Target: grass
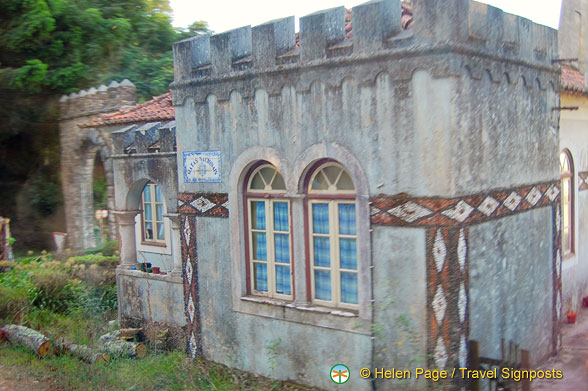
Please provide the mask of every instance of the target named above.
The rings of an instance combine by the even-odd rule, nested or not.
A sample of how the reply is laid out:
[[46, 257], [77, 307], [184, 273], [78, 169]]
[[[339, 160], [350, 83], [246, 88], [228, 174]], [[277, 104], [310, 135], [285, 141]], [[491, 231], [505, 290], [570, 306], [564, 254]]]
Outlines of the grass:
[[[118, 259], [116, 255], [108, 256], [98, 253], [58, 258], [44, 252], [37, 255], [30, 254], [13, 262], [0, 261], [0, 324], [21, 324], [40, 331], [50, 338], [65, 337], [77, 343], [95, 347], [99, 337], [110, 331], [108, 321], [116, 318], [117, 305], [114, 272]], [[3, 368], [0, 377], [18, 382], [21, 379], [37, 381], [48, 390], [98, 390], [102, 391], [137, 390], [200, 390], [204, 391], [245, 390], [297, 390], [299, 386], [274, 381], [206, 361], [189, 359], [183, 351], [166, 352], [155, 354], [155, 348], [144, 359], [134, 360], [117, 358], [104, 365], [91, 365], [67, 355], [51, 356], [40, 359], [26, 349], [5, 342], [0, 344], [0, 360]]]
[[231, 370], [214, 364], [189, 360], [184, 353], [178, 351], [157, 355], [148, 355], [145, 359], [139, 360], [121, 359], [113, 360], [105, 365], [89, 365], [67, 355], [39, 359], [28, 351], [21, 348], [3, 344], [0, 348], [0, 357], [4, 365], [20, 372], [24, 371], [39, 381], [52, 384], [53, 389], [66, 390], [198, 390], [206, 391], [211, 390], [264, 390], [266, 381], [262, 379], [255, 384], [246, 385], [238, 383], [239, 379], [234, 377]]

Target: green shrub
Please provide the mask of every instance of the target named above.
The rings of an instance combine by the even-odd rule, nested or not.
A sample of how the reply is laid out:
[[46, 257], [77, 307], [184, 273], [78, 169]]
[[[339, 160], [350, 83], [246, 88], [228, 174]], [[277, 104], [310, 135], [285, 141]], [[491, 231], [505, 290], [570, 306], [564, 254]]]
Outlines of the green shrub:
[[41, 309], [45, 308], [57, 312], [63, 312], [73, 305], [75, 305], [81, 290], [78, 283], [74, 280], [70, 280], [70, 276], [65, 272], [53, 269], [41, 269], [32, 274], [32, 281], [34, 286], [29, 289], [28, 295], [30, 300], [30, 304]]
[[97, 247], [84, 250], [84, 254], [94, 254], [98, 255], [98, 254], [106, 256], [113, 256], [117, 254], [119, 246], [117, 240], [108, 240], [102, 245]]
[[27, 294], [27, 290], [24, 286], [10, 287], [0, 285], [0, 319], [5, 319], [12, 322], [12, 318], [19, 314], [24, 315], [23, 310], [26, 309], [29, 302]]

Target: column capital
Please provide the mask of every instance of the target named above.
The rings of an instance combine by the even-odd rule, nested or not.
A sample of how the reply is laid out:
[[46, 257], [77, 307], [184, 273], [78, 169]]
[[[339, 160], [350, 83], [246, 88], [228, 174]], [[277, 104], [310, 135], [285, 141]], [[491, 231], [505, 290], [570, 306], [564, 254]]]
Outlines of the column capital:
[[114, 216], [115, 215], [118, 221], [119, 225], [130, 225], [130, 224], [134, 225], [135, 223], [135, 219], [136, 215], [140, 213], [140, 210], [116, 210], [111, 212]]

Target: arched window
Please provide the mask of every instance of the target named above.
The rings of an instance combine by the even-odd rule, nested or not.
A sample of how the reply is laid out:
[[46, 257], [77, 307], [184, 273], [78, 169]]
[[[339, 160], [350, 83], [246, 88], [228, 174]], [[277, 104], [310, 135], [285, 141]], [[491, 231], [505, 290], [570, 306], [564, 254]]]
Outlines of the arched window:
[[149, 182], [151, 183], [146, 184], [142, 194], [141, 202], [142, 201], [142, 242], [151, 242], [156, 244], [160, 243], [165, 245], [165, 229], [163, 216], [165, 212], [165, 207], [161, 190], [156, 184]]
[[561, 209], [562, 239], [562, 250], [564, 255], [573, 253], [574, 249], [574, 172], [573, 162], [570, 151], [565, 148], [560, 154], [561, 191]]
[[312, 303], [354, 309], [358, 308], [358, 277], [357, 244], [356, 193], [354, 184], [349, 174], [341, 164], [332, 161], [320, 164], [311, 171], [307, 186], [308, 203], [307, 208], [308, 215], [311, 291]]
[[245, 196], [246, 207], [248, 268], [250, 293], [276, 298], [292, 299], [292, 266], [290, 207], [290, 201], [284, 198], [286, 191], [285, 183], [283, 177], [273, 165], [264, 162], [254, 168], [251, 172], [247, 181]]

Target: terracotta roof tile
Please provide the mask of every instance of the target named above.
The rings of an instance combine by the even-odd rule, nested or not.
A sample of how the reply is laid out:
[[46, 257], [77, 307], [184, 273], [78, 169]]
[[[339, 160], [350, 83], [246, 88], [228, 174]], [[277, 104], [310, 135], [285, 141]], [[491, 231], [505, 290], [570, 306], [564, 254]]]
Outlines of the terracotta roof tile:
[[175, 111], [172, 105], [172, 99], [171, 92], [168, 92], [136, 106], [123, 109], [113, 113], [103, 114], [93, 118], [90, 122], [82, 125], [82, 127], [91, 127], [109, 125], [127, 124], [134, 123], [145, 122], [166, 121], [175, 119]]
[[562, 90], [567, 92], [579, 94], [588, 95], [588, 79], [583, 74], [573, 67], [569, 65], [562, 65], [561, 84]]

